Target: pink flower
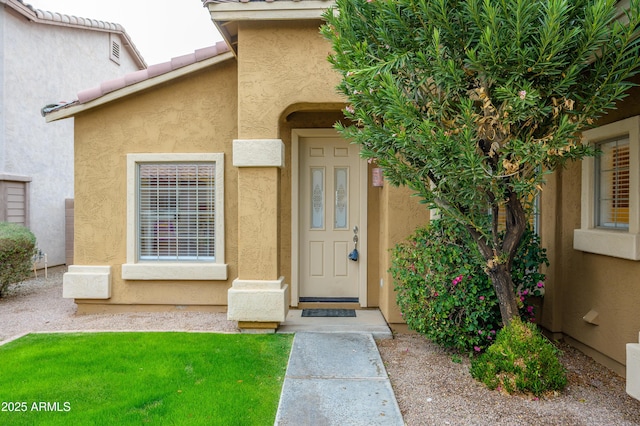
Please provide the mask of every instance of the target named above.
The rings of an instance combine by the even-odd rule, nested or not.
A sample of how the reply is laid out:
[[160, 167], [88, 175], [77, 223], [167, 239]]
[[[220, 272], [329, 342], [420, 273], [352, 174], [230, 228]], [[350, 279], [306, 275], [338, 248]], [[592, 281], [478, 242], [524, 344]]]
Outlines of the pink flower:
[[523, 91], [518, 92], [518, 95], [521, 100], [523, 100], [526, 98], [527, 92], [525, 90], [521, 90]]
[[481, 348], [477, 346], [474, 346], [474, 350], [477, 352], [480, 352], [481, 350]]
[[490, 333], [492, 334], [496, 334], [496, 331], [495, 330], [491, 330]]
[[455, 286], [461, 282], [463, 278], [463, 275], [460, 275], [458, 276], [452, 280], [452, 286]]
[[528, 295], [529, 292], [526, 288], [522, 293], [523, 297], [524, 296]]
[[434, 296], [437, 297], [439, 296], [439, 293], [438, 292], [434, 292]]
[[527, 308], [527, 312], [532, 313], [533, 313], [534, 309], [534, 307], [532, 306], [528, 306]]
[[537, 283], [537, 287], [539, 288], [543, 288], [544, 287], [544, 283], [540, 281], [540, 282]]
[[486, 299], [485, 298], [484, 296], [480, 296], [479, 299], [480, 300], [482, 301]]
[[354, 110], [353, 106], [350, 105], [346, 107], [345, 110], [346, 111], [352, 114], [354, 114], [355, 110]]
[[478, 334], [481, 335], [483, 334], [483, 330], [478, 330]]

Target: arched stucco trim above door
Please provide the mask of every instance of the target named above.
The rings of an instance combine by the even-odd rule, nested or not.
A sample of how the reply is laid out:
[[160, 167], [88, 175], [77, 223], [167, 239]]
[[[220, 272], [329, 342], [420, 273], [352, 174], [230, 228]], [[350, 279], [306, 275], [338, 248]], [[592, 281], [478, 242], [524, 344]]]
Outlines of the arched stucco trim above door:
[[[332, 129], [293, 129], [291, 139], [291, 171], [292, 175], [291, 184], [291, 233], [292, 237], [291, 248], [291, 306], [298, 306], [300, 295], [300, 256], [299, 249], [300, 245], [299, 190], [299, 154], [300, 139], [307, 137], [340, 137], [336, 130]], [[358, 235], [359, 239], [358, 244], [359, 257], [358, 262], [358, 300], [361, 307], [368, 307], [367, 293], [367, 249], [368, 245], [367, 232], [368, 226], [367, 203], [368, 168], [365, 160], [360, 159], [359, 176], [359, 182], [360, 204], [358, 224], [360, 231]]]

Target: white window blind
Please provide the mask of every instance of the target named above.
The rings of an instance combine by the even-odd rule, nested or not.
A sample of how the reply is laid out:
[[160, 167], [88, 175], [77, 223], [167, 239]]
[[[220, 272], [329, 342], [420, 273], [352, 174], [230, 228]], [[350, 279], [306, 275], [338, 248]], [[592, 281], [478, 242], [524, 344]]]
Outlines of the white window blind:
[[597, 226], [606, 228], [629, 229], [629, 170], [629, 141], [628, 137], [608, 141], [598, 144], [602, 154], [596, 160], [596, 210]]
[[138, 202], [139, 260], [181, 261], [215, 260], [215, 163], [139, 163], [138, 168]]

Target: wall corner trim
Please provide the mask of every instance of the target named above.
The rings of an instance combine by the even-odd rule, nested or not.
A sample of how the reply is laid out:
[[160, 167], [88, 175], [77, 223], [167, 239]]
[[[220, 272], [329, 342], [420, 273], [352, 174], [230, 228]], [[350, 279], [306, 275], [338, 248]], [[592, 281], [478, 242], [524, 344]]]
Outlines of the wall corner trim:
[[277, 167], [281, 168], [285, 167], [285, 154], [284, 145], [281, 139], [237, 139], [233, 141], [233, 166], [238, 167]]

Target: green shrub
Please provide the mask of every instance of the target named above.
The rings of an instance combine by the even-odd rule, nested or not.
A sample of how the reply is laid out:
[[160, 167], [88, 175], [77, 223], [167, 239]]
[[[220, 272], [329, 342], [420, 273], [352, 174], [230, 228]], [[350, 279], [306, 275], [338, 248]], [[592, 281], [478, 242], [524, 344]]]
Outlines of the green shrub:
[[[398, 245], [393, 249], [391, 272], [395, 282], [396, 299], [405, 320], [410, 328], [422, 334], [439, 345], [469, 352], [480, 352], [493, 342], [501, 321], [498, 301], [490, 280], [483, 269], [484, 261], [464, 227], [447, 219], [431, 221], [430, 227], [418, 229], [407, 242]], [[544, 249], [540, 248], [538, 237], [532, 232], [526, 232], [513, 265], [513, 280], [521, 299], [521, 313], [528, 321], [533, 319], [533, 310], [524, 303], [527, 295], [542, 295], [544, 288], [544, 275], [539, 272], [539, 266], [547, 261]]]
[[22, 281], [29, 276], [32, 266], [32, 257], [34, 254], [36, 241], [35, 237], [31, 231], [22, 225], [4, 222], [0, 222], [0, 297], [8, 285], [14, 283]]
[[473, 377], [482, 382], [490, 389], [500, 388], [508, 393], [520, 392], [529, 393], [539, 396], [548, 391], [562, 390], [567, 384], [566, 373], [558, 358], [560, 351], [547, 339], [540, 332], [534, 324], [526, 323], [516, 319], [498, 333], [495, 343], [489, 347], [485, 353], [473, 359], [470, 370]]

